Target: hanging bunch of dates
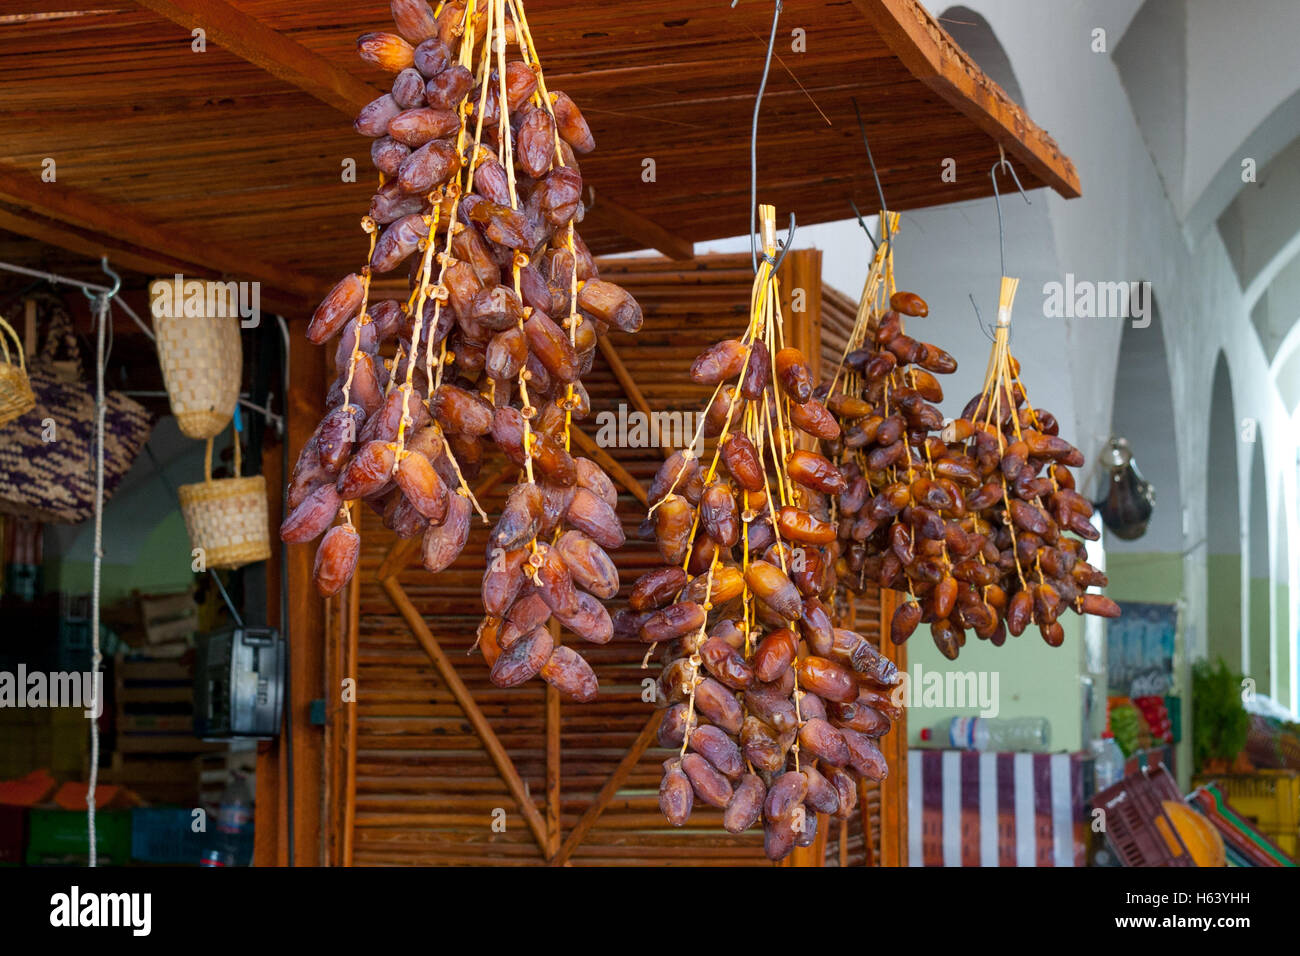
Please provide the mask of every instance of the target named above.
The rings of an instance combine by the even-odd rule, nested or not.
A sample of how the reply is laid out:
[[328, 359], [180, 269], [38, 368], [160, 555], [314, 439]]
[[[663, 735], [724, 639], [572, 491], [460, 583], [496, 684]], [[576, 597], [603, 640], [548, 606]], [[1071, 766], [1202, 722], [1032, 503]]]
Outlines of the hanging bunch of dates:
[[[312, 343], [332, 345], [336, 378], [327, 394], [327, 413], [299, 457], [289, 488], [289, 511], [280, 531], [284, 541], [303, 542], [321, 536], [314, 573], [321, 595], [337, 593], [355, 572], [360, 548], [352, 507], [364, 500], [400, 538], [422, 537], [423, 567], [436, 574], [458, 559], [476, 514], [489, 521], [469, 486], [495, 448], [520, 472], [488, 537], [482, 591], [486, 616], [479, 638], [494, 683], [508, 688], [539, 675], [573, 699], [590, 700], [597, 692], [596, 676], [581, 655], [559, 642], [560, 627], [593, 644], [610, 640], [614, 626], [602, 603], [619, 591], [618, 574], [608, 552], [624, 543], [614, 486], [600, 466], [571, 452], [571, 428], [589, 414], [590, 402], [581, 380], [591, 367], [599, 334], [640, 329], [642, 312], [630, 293], [601, 277], [576, 228], [584, 213], [578, 156], [595, 148], [590, 128], [575, 103], [562, 91], [548, 90], [521, 0], [463, 0], [431, 7], [425, 0], [392, 0], [397, 33], [368, 33], [357, 40], [362, 60], [392, 75], [392, 90], [361, 109], [354, 128], [369, 138], [380, 182], [362, 226], [369, 238], [368, 265], [341, 280], [318, 307], [306, 332]], [[374, 301], [373, 278], [387, 273], [408, 279], [409, 296]]]
[[839, 569], [841, 583], [858, 591], [869, 584], [906, 592], [890, 623], [891, 640], [901, 644], [925, 623], [943, 656], [955, 660], [968, 632], [999, 646], [1034, 622], [1050, 646], [1064, 641], [1059, 616], [1066, 609], [1115, 617], [1119, 607], [1088, 587], [1106, 585], [1106, 576], [1087, 562], [1082, 538], [1096, 539], [1089, 502], [1075, 491], [1070, 469], [1084, 463], [1081, 453], [1061, 437], [1053, 415], [1027, 404], [1018, 365], [1006, 349], [1008, 326], [1000, 326], [984, 389], [955, 420], [946, 421], [937, 404], [945, 397], [937, 376], [956, 371], [956, 362], [946, 351], [908, 335], [904, 320], [928, 316], [928, 306], [917, 294], [893, 290], [889, 254], [883, 246], [864, 293], [857, 329], [826, 401], [842, 428], [842, 436], [825, 450], [843, 466], [848, 488], [839, 498], [837, 534], [845, 546]]
[[[836, 527], [828, 518], [831, 499], [846, 489], [841, 469], [812, 448], [817, 439], [834, 440], [840, 426], [813, 393], [814, 383], [804, 354], [784, 345], [770, 240], [752, 292], [750, 322], [742, 337], [717, 343], [700, 354], [690, 370], [695, 383], [715, 387], [696, 443], [667, 460], [652, 482], [646, 530], [657, 542], [664, 565], [641, 576], [615, 626], [623, 636], [643, 641], [662, 662], [658, 699], [666, 708], [659, 727], [659, 743], [678, 752], [665, 762], [659, 804], [670, 823], [683, 826], [698, 803], [720, 808], [725, 829], [738, 833], [762, 823], [767, 855], [775, 860], [815, 840], [818, 813], [847, 817], [856, 805], [859, 779], [881, 780], [889, 772], [877, 742], [899, 714], [889, 695], [900, 679], [895, 666], [860, 634], [834, 626], [826, 602], [835, 588]], [[766, 235], [771, 235], [773, 211], [763, 206]], [[714, 440], [711, 454], [696, 456], [705, 438]]]

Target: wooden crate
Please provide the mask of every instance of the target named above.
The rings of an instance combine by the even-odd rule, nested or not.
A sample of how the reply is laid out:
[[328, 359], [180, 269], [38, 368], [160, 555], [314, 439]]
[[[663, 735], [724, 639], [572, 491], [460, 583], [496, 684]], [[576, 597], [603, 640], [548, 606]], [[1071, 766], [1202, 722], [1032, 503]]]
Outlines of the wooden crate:
[[200, 755], [226, 753], [228, 744], [203, 741], [193, 734], [192, 665], [187, 661], [131, 657], [116, 660], [115, 690], [117, 742], [104, 778], [109, 782], [127, 786], [149, 802], [199, 806], [201, 783]]
[[139, 602], [147, 643], [151, 645], [161, 644], [188, 638], [198, 630], [198, 607], [191, 592], [187, 591], [173, 594], [140, 595]]

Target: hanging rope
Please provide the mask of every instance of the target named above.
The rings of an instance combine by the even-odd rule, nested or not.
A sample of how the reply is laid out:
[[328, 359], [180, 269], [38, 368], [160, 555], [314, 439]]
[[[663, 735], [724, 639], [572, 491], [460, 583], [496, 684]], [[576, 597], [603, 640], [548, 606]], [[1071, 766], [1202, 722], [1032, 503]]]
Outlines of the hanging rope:
[[94, 533], [92, 586], [91, 598], [92, 680], [95, 695], [92, 702], [90, 767], [87, 794], [88, 866], [97, 867], [96, 824], [96, 795], [99, 759], [99, 716], [102, 704], [101, 686], [98, 680], [102, 659], [100, 640], [100, 592], [103, 551], [102, 542], [102, 524], [104, 497], [104, 439], [106, 407], [104, 381], [106, 358], [106, 338], [109, 327], [109, 304], [120, 288], [120, 278], [109, 268], [106, 257], [102, 261], [103, 270], [115, 279], [114, 285], [92, 299], [97, 330], [96, 375], [96, 433]]

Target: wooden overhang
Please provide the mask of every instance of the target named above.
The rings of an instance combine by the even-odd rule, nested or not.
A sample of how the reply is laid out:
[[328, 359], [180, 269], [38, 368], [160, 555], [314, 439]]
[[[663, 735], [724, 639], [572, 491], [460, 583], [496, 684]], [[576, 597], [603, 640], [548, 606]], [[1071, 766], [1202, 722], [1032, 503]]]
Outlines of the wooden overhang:
[[[217, 275], [261, 282], [266, 305], [299, 316], [339, 277], [362, 263], [365, 242], [357, 226], [374, 185], [367, 140], [352, 132], [349, 119], [359, 106], [386, 90], [390, 78], [355, 57], [355, 37], [392, 23], [384, 0], [337, 3], [303, 0], [100, 0], [75, 6], [58, 0], [26, 0], [22, 12], [0, 15], [0, 229], [65, 250], [81, 259], [106, 253], [121, 268], [147, 274]], [[758, 168], [761, 198], [806, 224], [848, 218], [850, 197], [866, 212], [878, 207], [852, 104], [861, 106], [890, 206], [899, 210], [989, 195], [988, 171], [1003, 146], [1027, 189], [1048, 185], [1067, 198], [1080, 193], [1075, 167], [1043, 130], [969, 59], [916, 0], [790, 0], [785, 5], [761, 117]], [[773, 6], [765, 2], [630, 0], [601, 4], [529, 0], [527, 10], [551, 88], [567, 90], [585, 110], [599, 147], [581, 166], [595, 198], [581, 232], [598, 255], [648, 247], [681, 259], [694, 243], [744, 233], [749, 225], [749, 127]], [[11, 237], [0, 237], [0, 255], [23, 262], [39, 254]], [[944, 159], [955, 161], [955, 182], [940, 178]], [[47, 252], [39, 264], [76, 270], [72, 261], [53, 262]], [[347, 159], [356, 161], [356, 182], [343, 181]]]

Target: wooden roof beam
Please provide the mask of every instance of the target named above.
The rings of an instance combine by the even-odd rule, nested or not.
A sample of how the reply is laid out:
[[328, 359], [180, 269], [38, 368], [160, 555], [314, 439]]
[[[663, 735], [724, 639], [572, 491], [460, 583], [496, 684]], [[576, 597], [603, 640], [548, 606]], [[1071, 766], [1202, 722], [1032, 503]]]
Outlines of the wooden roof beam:
[[656, 250], [673, 260], [689, 260], [694, 258], [694, 244], [676, 235], [632, 209], [603, 194], [595, 196], [595, 189], [590, 189], [589, 194], [591, 200], [585, 211], [584, 222], [612, 231], [641, 244], [644, 248]]
[[1077, 170], [1048, 134], [1032, 122], [1024, 110], [984, 73], [916, 0], [852, 0], [857, 8], [883, 39], [897, 58], [915, 77], [1006, 149], [1007, 154], [1018, 159], [1044, 184], [1055, 188], [1064, 198], [1077, 198], [1081, 193]]
[[383, 93], [346, 70], [222, 0], [137, 0], [141, 5], [189, 30], [200, 28], [218, 45], [281, 80], [351, 117], [362, 107]]
[[[137, 0], [141, 5], [189, 30], [201, 28], [221, 47], [294, 87], [345, 114], [351, 121], [359, 109], [383, 93], [323, 57], [222, 0]], [[693, 259], [693, 245], [632, 209], [602, 195], [586, 212], [593, 223], [676, 260]]]
[[315, 300], [325, 291], [318, 280], [285, 268], [246, 257], [243, 253], [207, 240], [200, 241], [139, 218], [131, 209], [77, 188], [44, 182], [21, 168], [0, 164], [0, 202], [18, 208], [31, 216], [9, 211], [0, 223], [4, 228], [81, 254], [108, 255], [110, 260], [144, 272], [168, 275], [179, 271], [197, 276], [223, 275], [260, 282], [265, 288], [262, 297], [271, 307], [300, 314], [315, 306]]

